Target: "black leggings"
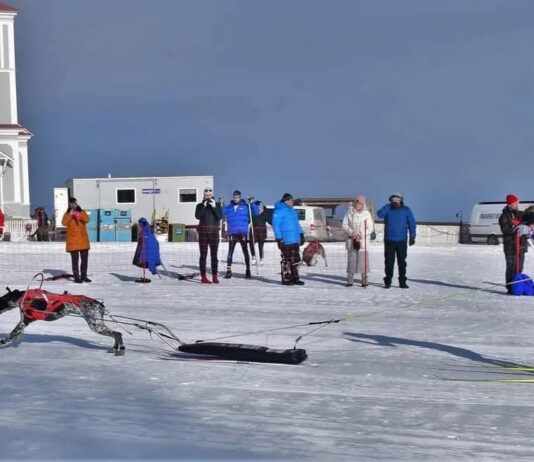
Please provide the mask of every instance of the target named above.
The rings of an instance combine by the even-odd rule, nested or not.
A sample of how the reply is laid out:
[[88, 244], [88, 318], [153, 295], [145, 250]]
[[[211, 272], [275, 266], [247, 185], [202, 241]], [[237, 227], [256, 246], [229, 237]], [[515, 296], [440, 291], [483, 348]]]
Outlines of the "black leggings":
[[233, 255], [236, 244], [239, 242], [241, 246], [244, 255], [246, 267], [248, 270], [250, 267], [250, 259], [247, 247], [247, 234], [237, 234], [235, 235], [229, 235], [229, 248], [228, 252], [227, 263], [228, 267], [231, 267], [233, 260]]
[[254, 233], [252, 233], [252, 229], [249, 233], [249, 240], [250, 252], [253, 258], [255, 255], [255, 244], [258, 244], [259, 254], [259, 258], [263, 260], [264, 254], [264, 244], [267, 236], [267, 232], [266, 228], [262, 227], [254, 227]]
[[[73, 276], [76, 277], [83, 276], [87, 276], [88, 262], [88, 255], [89, 251], [87, 248], [86, 250], [74, 251], [70, 252], [71, 256]], [[81, 268], [79, 268], [79, 262], [81, 256]]]
[[199, 245], [200, 253], [199, 266], [201, 275], [206, 275], [206, 267], [208, 248], [209, 246], [211, 261], [211, 268], [213, 276], [218, 274], [218, 260], [219, 228], [212, 228], [206, 227], [199, 231]]

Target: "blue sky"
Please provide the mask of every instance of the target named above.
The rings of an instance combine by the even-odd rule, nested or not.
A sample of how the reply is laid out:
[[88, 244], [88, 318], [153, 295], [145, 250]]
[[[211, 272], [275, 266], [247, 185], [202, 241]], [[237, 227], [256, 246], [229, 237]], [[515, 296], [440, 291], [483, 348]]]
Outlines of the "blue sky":
[[298, 196], [351, 196], [363, 192], [380, 206], [392, 192], [401, 192], [419, 220], [453, 220], [458, 210], [467, 215], [473, 203], [482, 200], [498, 200], [511, 191], [526, 199], [534, 199], [530, 190], [534, 152], [533, 110], [534, 106], [534, 2], [526, 0], [402, 0], [268, 0], [14, 0], [8, 3], [22, 10], [16, 20], [19, 122], [36, 134], [29, 145], [32, 205], [52, 204], [52, 189], [72, 177], [214, 174], [216, 195], [230, 196], [234, 188], [272, 204], [286, 191]]

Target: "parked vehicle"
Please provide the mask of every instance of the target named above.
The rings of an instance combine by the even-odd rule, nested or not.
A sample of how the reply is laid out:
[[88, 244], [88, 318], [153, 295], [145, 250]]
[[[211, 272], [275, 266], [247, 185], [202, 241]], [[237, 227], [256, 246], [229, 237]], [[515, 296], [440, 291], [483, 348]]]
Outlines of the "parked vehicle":
[[[297, 212], [299, 217], [299, 221], [304, 233], [306, 241], [318, 240], [323, 241], [329, 240], [329, 230], [327, 224], [326, 214], [324, 209], [320, 207], [302, 206], [295, 206], [294, 208]], [[267, 229], [267, 240], [274, 240], [275, 238], [271, 225], [274, 206], [267, 206], [266, 211], [268, 224]]]
[[[470, 233], [472, 242], [485, 242], [491, 245], [498, 245], [502, 236], [499, 224], [499, 218], [502, 213], [503, 208], [506, 206], [506, 202], [480, 202], [473, 206], [470, 222]], [[534, 205], [534, 201], [520, 202], [520, 211], [530, 206]]]
[[342, 220], [335, 218], [327, 218], [327, 228], [329, 236], [329, 241], [337, 242], [341, 242], [345, 241], [348, 237], [347, 233], [342, 227]]

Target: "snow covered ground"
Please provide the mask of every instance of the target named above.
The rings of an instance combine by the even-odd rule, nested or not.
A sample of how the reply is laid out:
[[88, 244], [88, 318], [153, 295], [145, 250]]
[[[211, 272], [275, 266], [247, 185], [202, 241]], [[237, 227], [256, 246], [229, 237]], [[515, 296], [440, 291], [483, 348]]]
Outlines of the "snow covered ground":
[[[371, 288], [344, 288], [344, 244], [327, 244], [328, 269], [321, 263], [303, 272], [304, 287], [286, 287], [279, 285], [277, 249], [270, 243], [265, 264], [256, 279], [244, 280], [242, 264], [235, 264], [236, 278], [214, 286], [153, 276], [151, 285], [133, 283], [140, 271], [132, 266], [133, 244], [94, 244], [90, 259], [91, 284], [78, 285], [67, 281], [46, 282], [44, 288], [58, 293], [65, 290], [101, 298], [112, 313], [167, 323], [184, 340], [208, 339], [348, 316], [345, 322], [329, 325], [302, 339], [298, 345], [308, 350], [309, 360], [299, 366], [268, 365], [164, 360], [166, 344], [129, 325], [130, 335], [125, 332], [126, 356], [117, 358], [106, 351], [112, 342], [91, 332], [80, 318], [69, 317], [52, 323], [36, 322], [29, 327], [19, 343], [0, 350], [2, 401], [0, 408], [0, 459], [93, 459], [362, 460], [393, 461], [534, 460], [531, 432], [534, 425], [533, 384], [444, 381], [438, 377], [487, 376], [470, 366], [459, 372], [457, 365], [491, 364], [496, 359], [520, 363], [534, 363], [534, 306], [532, 298], [504, 296], [502, 286], [504, 260], [500, 246], [414, 246], [409, 253], [409, 290], [382, 289], [382, 246], [374, 243], [371, 257]], [[44, 270], [53, 275], [70, 268], [62, 243], [0, 243], [0, 270], [3, 286], [24, 289], [35, 272]], [[162, 244], [162, 256], [171, 274], [193, 271], [198, 259], [195, 243], [175, 244]], [[261, 344], [277, 348], [292, 348], [296, 338], [317, 326], [310, 326], [264, 333], [250, 333], [227, 341]], [[8, 333], [19, 318], [15, 311], [0, 316], [0, 336]], [[534, 273], [533, 256], [527, 255], [526, 273]], [[227, 249], [224, 243], [219, 253], [222, 257]]]

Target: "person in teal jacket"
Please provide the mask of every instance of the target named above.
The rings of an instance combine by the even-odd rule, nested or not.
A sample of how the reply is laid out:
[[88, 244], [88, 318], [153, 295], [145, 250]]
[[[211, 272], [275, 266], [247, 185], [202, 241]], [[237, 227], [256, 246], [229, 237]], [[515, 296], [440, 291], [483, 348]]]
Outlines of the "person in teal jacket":
[[299, 247], [304, 244], [304, 234], [299, 222], [298, 214], [294, 209], [294, 200], [291, 194], [285, 193], [280, 201], [275, 204], [275, 208], [273, 216], [272, 225], [275, 237], [282, 254], [282, 259], [281, 263], [282, 269], [282, 284], [287, 285], [304, 285], [304, 282], [300, 280], [298, 272], [298, 266], [301, 260]]

